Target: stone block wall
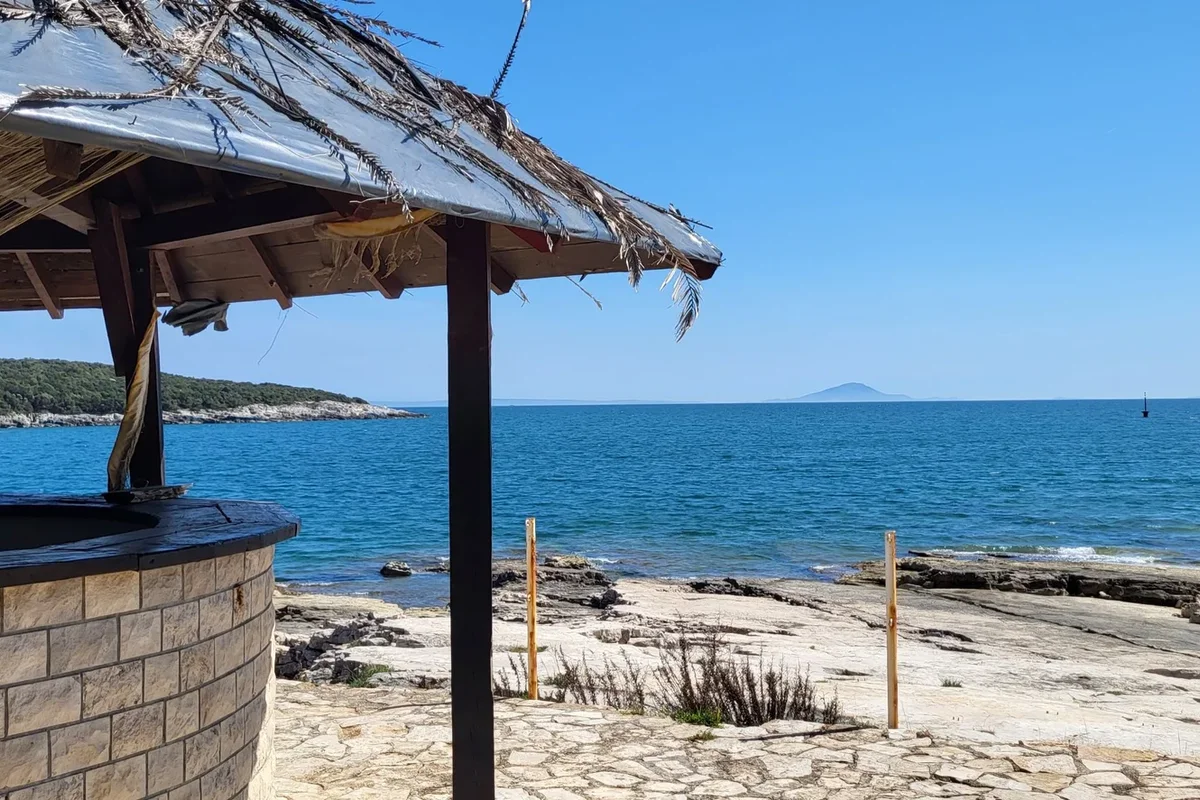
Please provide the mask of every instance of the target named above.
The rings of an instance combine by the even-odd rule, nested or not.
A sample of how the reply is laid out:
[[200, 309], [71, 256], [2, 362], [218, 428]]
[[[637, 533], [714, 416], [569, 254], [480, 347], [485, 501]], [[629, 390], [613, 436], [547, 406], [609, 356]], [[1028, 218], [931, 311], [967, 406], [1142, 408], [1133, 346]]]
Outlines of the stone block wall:
[[42, 583], [4, 586], [0, 593], [0, 800], [261, 800], [272, 796], [273, 750], [273, 546], [154, 570], [116, 572]]

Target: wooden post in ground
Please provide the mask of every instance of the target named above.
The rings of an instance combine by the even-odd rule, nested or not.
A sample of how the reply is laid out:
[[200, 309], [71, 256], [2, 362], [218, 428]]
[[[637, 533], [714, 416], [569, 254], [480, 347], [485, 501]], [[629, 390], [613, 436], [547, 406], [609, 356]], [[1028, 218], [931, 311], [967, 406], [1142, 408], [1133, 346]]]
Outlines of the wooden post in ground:
[[885, 533], [886, 585], [887, 607], [887, 623], [886, 627], [887, 643], [888, 729], [895, 729], [899, 727], [898, 689], [898, 666], [897, 657], [898, 633], [896, 562], [896, 531], [890, 530]]
[[536, 632], [537, 622], [537, 568], [536, 519], [531, 517], [526, 519], [527, 579], [527, 637], [528, 659], [528, 698], [534, 700], [538, 699], [538, 653]]
[[494, 800], [494, 720], [491, 659], [492, 651], [492, 466], [490, 356], [490, 255], [488, 223], [449, 216], [445, 224], [448, 330], [449, 521], [451, 569], [451, 632], [452, 796], [457, 800]]

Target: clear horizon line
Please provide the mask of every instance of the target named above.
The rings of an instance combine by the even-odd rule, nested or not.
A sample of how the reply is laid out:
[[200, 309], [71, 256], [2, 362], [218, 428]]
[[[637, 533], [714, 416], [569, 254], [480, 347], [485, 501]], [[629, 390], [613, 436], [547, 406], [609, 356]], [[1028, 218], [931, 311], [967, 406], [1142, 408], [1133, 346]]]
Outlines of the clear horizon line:
[[[915, 398], [880, 400], [812, 400], [790, 399], [750, 400], [641, 400], [635, 399], [613, 400], [595, 400], [520, 398], [493, 398], [492, 405], [527, 406], [650, 405], [819, 405], [852, 404], [886, 405], [918, 403], [991, 402], [1062, 402], [1095, 401], [1123, 401], [1136, 402], [1136, 397], [1060, 397], [1001, 398]], [[395, 400], [371, 400], [371, 404], [392, 407], [445, 407], [448, 400], [399, 401]], [[1157, 401], [1172, 400], [1195, 400], [1200, 398], [1193, 396], [1157, 397]]]

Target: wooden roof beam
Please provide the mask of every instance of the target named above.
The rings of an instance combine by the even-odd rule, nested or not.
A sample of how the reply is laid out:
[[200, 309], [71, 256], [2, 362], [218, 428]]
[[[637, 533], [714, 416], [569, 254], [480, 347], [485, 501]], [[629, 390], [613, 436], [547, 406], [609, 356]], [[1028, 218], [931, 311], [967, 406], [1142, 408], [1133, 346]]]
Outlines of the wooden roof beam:
[[[503, 295], [509, 293], [515, 283], [515, 276], [492, 256], [490, 260], [490, 270], [491, 280], [490, 285], [492, 292], [498, 295]], [[424, 225], [420, 230], [427, 231], [431, 238], [436, 240], [442, 248], [446, 248], [446, 240], [439, 227]]]
[[531, 247], [539, 252], [548, 254], [556, 247], [561, 239], [559, 235], [512, 226], [504, 226], [511, 232]]
[[90, 252], [88, 237], [67, 227], [56, 221], [41, 219], [33, 219], [0, 236], [0, 253], [9, 253], [24, 252], [85, 253]]
[[48, 199], [36, 190], [25, 190], [0, 178], [0, 198], [6, 198], [26, 208], [41, 208], [40, 214], [80, 233], [85, 233], [94, 226], [94, 217], [86, 197], [82, 195], [71, 198], [59, 204], [46, 205]]
[[702, 281], [706, 281], [710, 279], [715, 275], [718, 265], [710, 262], [703, 261], [693, 258], [689, 259], [692, 264], [698, 278]]
[[172, 304], [183, 302], [186, 298], [182, 289], [183, 284], [181, 271], [175, 256], [171, 251], [152, 250], [152, 257], [158, 269]]
[[385, 298], [390, 300], [399, 298], [406, 287], [398, 272], [394, 271], [389, 274], [385, 274], [374, 270], [374, 258], [372, 252], [368, 249], [363, 252], [361, 257], [357, 259], [368, 282]]
[[46, 310], [53, 319], [63, 319], [63, 311], [48, 291], [34, 263], [28, 253], [18, 251], [16, 255], [36, 293]]
[[[250, 235], [241, 241], [242, 248], [251, 255], [259, 272], [281, 309], [289, 309], [293, 303], [284, 272], [269, 245], [261, 235]], [[227, 207], [232, 196], [219, 172], [198, 165], [195, 169], [208, 194], [212, 197], [217, 206], [223, 208]]]
[[254, 256], [259, 272], [281, 309], [289, 309], [293, 303], [284, 272], [270, 247], [260, 237], [249, 237], [242, 243], [248, 253]]
[[155, 215], [151, 218], [128, 221], [126, 225], [132, 246], [154, 249], [171, 249], [234, 240], [301, 227], [340, 216], [317, 191], [304, 187], [290, 187], [282, 189], [234, 198], [218, 203], [191, 207]]
[[82, 166], [83, 146], [79, 144], [70, 143], [49, 139], [43, 139], [43, 147], [46, 172], [53, 176], [66, 180], [77, 181]]
[[284, 272], [270, 247], [260, 237], [249, 237], [242, 243], [246, 251], [253, 256], [260, 274], [267, 285], [272, 295], [278, 303], [281, 309], [289, 309], [293, 303]]

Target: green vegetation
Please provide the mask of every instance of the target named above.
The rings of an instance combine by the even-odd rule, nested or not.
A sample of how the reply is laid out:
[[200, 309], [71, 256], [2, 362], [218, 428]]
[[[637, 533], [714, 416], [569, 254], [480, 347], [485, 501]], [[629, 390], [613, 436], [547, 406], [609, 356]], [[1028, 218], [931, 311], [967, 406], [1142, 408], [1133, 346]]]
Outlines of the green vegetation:
[[715, 736], [711, 730], [704, 730], [690, 737], [688, 741], [693, 742], [705, 742], [715, 740]]
[[677, 722], [702, 726], [710, 728], [720, 727], [722, 720], [722, 715], [719, 709], [704, 708], [691, 710], [681, 710], [674, 712], [671, 716]]
[[358, 669], [350, 679], [346, 683], [347, 686], [353, 688], [366, 688], [371, 678], [375, 675], [390, 672], [390, 670], [387, 666], [379, 665], [364, 665]]
[[941, 685], [946, 688], [962, 688], [963, 684], [959, 680], [951, 678], [942, 678]]
[[[17, 413], [99, 414], [120, 413], [124, 408], [124, 381], [114, 375], [112, 367], [104, 364], [58, 360], [26, 359], [0, 359], [0, 414]], [[162, 374], [163, 410], [223, 410], [254, 404], [276, 405], [327, 400], [343, 402], [364, 403], [361, 399], [321, 390], [266, 383], [260, 384], [195, 378]]]
[[[628, 652], [622, 652], [623, 661], [613, 662], [606, 657], [589, 665], [586, 655], [574, 661], [560, 647], [555, 654], [558, 670], [540, 682], [553, 691], [539, 691], [539, 700], [606, 706], [629, 714], [658, 714], [682, 722], [711, 728], [729, 724], [738, 727], [758, 726], [773, 720], [805, 720], [829, 725], [847, 721], [836, 694], [830, 698], [820, 697], [807, 672], [790, 669], [785, 665], [766, 662], [762, 655], [738, 659], [732, 656], [715, 631], [694, 639], [685, 634], [663, 640], [658, 668], [648, 668], [632, 660]], [[496, 697], [528, 697], [525, 654], [508, 655], [508, 669], [502, 669], [493, 682]]]

